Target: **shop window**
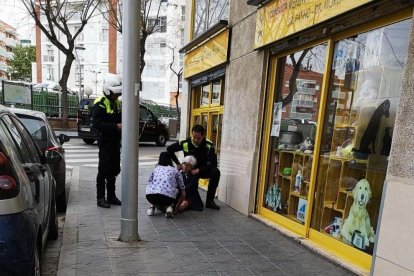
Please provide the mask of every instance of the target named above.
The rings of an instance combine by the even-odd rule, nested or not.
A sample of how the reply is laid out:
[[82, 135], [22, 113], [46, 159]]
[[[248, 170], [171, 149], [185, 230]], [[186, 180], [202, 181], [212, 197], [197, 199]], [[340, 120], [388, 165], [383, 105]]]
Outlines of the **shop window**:
[[209, 104], [210, 85], [204, 85], [202, 88], [202, 95], [201, 102], [201, 106], [208, 106]]
[[201, 86], [198, 86], [193, 88], [193, 98], [194, 96], [193, 105], [193, 109], [196, 108], [200, 108], [201, 104]]
[[221, 88], [221, 82], [219, 81], [214, 81], [212, 84], [212, 91], [211, 104], [214, 105], [220, 105], [221, 93], [222, 89]]
[[406, 57], [411, 19], [341, 40], [335, 43], [325, 116], [323, 122], [323, 129], [311, 222], [312, 228], [369, 254], [373, 252], [382, 193], [388, 162], [397, 107], [401, 89], [401, 83]]
[[318, 116], [318, 111], [320, 107], [320, 93], [316, 91], [315, 86], [322, 86], [325, 69], [325, 59], [328, 45], [324, 44], [293, 53], [278, 59], [277, 83], [274, 93], [273, 113], [270, 137], [271, 152], [269, 160], [268, 173], [263, 196], [263, 206], [268, 209], [304, 225], [308, 201], [309, 199], [310, 177], [314, 155], [314, 147], [316, 135]]

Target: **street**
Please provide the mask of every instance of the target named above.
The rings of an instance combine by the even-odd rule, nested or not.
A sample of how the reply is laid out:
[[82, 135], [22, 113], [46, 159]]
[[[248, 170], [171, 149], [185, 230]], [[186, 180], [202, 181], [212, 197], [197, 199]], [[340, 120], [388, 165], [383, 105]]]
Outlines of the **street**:
[[[66, 165], [66, 186], [67, 200], [68, 198], [72, 179], [73, 167], [77, 166], [98, 168], [98, 147], [96, 144], [90, 145], [85, 144], [81, 139], [72, 138], [69, 142], [64, 144]], [[50, 240], [47, 241], [42, 257], [42, 275], [48, 276], [53, 275], [57, 275], [62, 238], [63, 228], [65, 220], [65, 213], [59, 213], [59, 236], [56, 241]], [[154, 166], [158, 160], [159, 153], [166, 149], [163, 147], [158, 147], [153, 143], [140, 143], [139, 148], [139, 162], [140, 166]], [[171, 143], [170, 141], [167, 145]]]

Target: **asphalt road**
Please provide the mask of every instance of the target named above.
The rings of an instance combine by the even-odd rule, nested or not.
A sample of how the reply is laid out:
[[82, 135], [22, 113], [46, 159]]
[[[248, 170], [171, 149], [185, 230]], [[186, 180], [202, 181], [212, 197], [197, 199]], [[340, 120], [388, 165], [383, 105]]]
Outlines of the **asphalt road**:
[[[85, 144], [81, 139], [72, 138], [69, 142], [64, 144], [67, 167], [66, 174], [66, 185], [67, 199], [69, 194], [72, 180], [72, 175], [73, 167], [77, 166], [96, 167], [98, 162], [98, 147], [96, 144], [90, 145]], [[48, 240], [41, 258], [42, 271], [41, 275], [48, 276], [57, 275], [62, 237], [63, 228], [65, 219], [65, 213], [59, 213], [59, 236], [57, 240], [54, 241]], [[139, 148], [139, 160], [140, 164], [151, 165], [157, 163], [159, 153], [165, 150], [165, 147], [158, 147], [153, 143], [140, 143]], [[171, 144], [170, 141], [167, 145]]]

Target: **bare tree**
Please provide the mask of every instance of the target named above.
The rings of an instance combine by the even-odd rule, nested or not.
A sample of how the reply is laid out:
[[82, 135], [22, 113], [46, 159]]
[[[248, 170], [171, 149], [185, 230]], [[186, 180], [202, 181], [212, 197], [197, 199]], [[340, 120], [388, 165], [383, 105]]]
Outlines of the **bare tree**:
[[290, 54], [289, 57], [291, 61], [293, 69], [292, 73], [289, 80], [289, 93], [286, 97], [282, 99], [282, 105], [283, 107], [291, 103], [296, 92], [298, 91], [297, 86], [297, 78], [302, 68], [302, 62], [305, 57], [309, 51], [309, 49], [305, 49], [301, 54], [296, 62], [294, 54]]
[[177, 89], [175, 97], [176, 108], [178, 117], [178, 122], [180, 122], [180, 110], [178, 105], [178, 101], [180, 90], [179, 91], [180, 86], [180, 82], [182, 75], [183, 71], [183, 67], [181, 67], [177, 72], [173, 67], [175, 59], [174, 48], [169, 47], [172, 51], [172, 61], [169, 66], [170, 69], [177, 78]]
[[[75, 59], [74, 53], [75, 43], [76, 39], [83, 30], [85, 26], [93, 15], [98, 6], [102, 0], [86, 0], [73, 2], [69, 0], [21, 0], [30, 15], [34, 20], [37, 27], [39, 27], [44, 34], [50, 41], [55, 46], [66, 56], [64, 67], [59, 81], [62, 91], [62, 128], [68, 128], [68, 117], [67, 84], [72, 64]], [[69, 26], [68, 21], [75, 18], [79, 18], [79, 27], [72, 31]], [[59, 40], [59, 33], [63, 34], [63, 39]]]
[[[162, 1], [160, 0], [141, 0], [141, 18], [140, 57], [140, 72], [141, 74], [145, 66], [145, 62], [144, 57], [146, 52], [145, 45], [147, 39], [150, 35], [154, 33], [159, 32], [165, 27], [160, 20], [160, 13]], [[103, 16], [109, 24], [119, 32], [122, 33], [123, 28], [122, 23], [122, 0], [105, 0], [104, 9], [100, 10]]]

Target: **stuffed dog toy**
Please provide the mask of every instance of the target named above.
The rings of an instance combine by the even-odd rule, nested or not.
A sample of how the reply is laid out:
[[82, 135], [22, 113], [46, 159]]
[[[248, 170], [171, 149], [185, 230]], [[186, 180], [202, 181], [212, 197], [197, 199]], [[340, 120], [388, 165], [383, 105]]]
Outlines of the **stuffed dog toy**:
[[370, 242], [373, 243], [375, 239], [375, 234], [373, 228], [371, 227], [369, 215], [366, 209], [366, 205], [371, 197], [371, 191], [369, 183], [366, 179], [361, 179], [356, 185], [352, 192], [353, 197], [354, 201], [350, 209], [349, 215], [345, 220], [341, 230], [341, 235], [346, 242], [352, 243], [352, 238], [355, 231], [359, 231], [364, 240], [364, 246], [368, 247]]

